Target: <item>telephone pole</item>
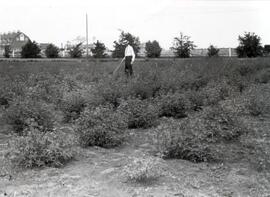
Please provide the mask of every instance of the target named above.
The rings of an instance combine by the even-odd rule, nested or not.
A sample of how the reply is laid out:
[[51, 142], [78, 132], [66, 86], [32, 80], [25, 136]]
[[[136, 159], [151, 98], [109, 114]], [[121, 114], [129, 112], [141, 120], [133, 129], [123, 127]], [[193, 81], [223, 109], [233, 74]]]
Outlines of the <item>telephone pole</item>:
[[89, 53], [88, 52], [88, 16], [86, 12], [86, 57], [88, 58]]

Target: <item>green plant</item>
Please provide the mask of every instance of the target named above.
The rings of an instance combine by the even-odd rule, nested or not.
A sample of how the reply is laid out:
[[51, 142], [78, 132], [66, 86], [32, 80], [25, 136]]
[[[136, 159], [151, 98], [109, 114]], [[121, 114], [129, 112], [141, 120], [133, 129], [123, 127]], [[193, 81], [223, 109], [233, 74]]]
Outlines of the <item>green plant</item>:
[[248, 32], [244, 32], [246, 33], [242, 36], [237, 37], [239, 41], [239, 45], [236, 49], [236, 51], [238, 55], [238, 57], [249, 57], [249, 58], [253, 57], [262, 56], [263, 54], [263, 48], [261, 45], [261, 38], [257, 35], [254, 33]]
[[48, 132], [44, 133], [37, 129], [35, 129], [35, 126], [31, 126], [25, 130], [26, 135], [22, 136], [18, 136], [10, 140], [8, 152], [6, 153], [6, 157], [12, 162], [15, 167], [29, 168], [46, 166], [59, 167], [63, 165], [69, 161], [74, 157], [75, 153], [74, 149], [75, 141], [74, 136], [58, 130], [52, 132]]
[[240, 136], [248, 132], [244, 125], [237, 119], [236, 115], [228, 112], [220, 106], [218, 107], [207, 107], [192, 116], [181, 120], [167, 119], [155, 129], [156, 134], [155, 141], [158, 153], [165, 158], [175, 158], [188, 160], [194, 162], [199, 162], [217, 160], [223, 160], [226, 149], [222, 149], [222, 146], [230, 146], [234, 143], [239, 143]]
[[195, 110], [193, 111], [197, 111], [201, 109], [202, 109], [202, 108], [204, 104], [205, 94], [204, 95], [203, 91], [196, 91], [193, 90], [186, 92], [186, 94], [191, 106], [191, 109]]
[[44, 102], [49, 103], [58, 104], [62, 98], [63, 90], [65, 87], [65, 83], [64, 85], [62, 79], [59, 79], [58, 77], [48, 73], [41, 72], [37, 74], [33, 74], [29, 75], [28, 79], [26, 82], [26, 88], [25, 93], [27, 97], [31, 98], [31, 100], [42, 101], [46, 101]]
[[251, 74], [255, 73], [256, 69], [255, 71], [256, 68], [246, 65], [240, 65], [242, 66], [238, 66], [236, 69], [237, 73], [238, 71], [240, 75], [243, 76], [251, 75]]
[[137, 76], [128, 81], [128, 82], [126, 90], [128, 92], [124, 93], [127, 94], [129, 96], [139, 97], [142, 99], [148, 99], [153, 97], [158, 94], [158, 93], [161, 88], [161, 86], [156, 76], [148, 76], [148, 78], [145, 78], [141, 76]]
[[266, 56], [269, 55], [270, 51], [270, 45], [264, 45], [264, 47], [263, 51]]
[[201, 92], [204, 98], [203, 103], [204, 101], [204, 105], [214, 105], [218, 104], [218, 102], [227, 98], [228, 97], [231, 90], [231, 87], [228, 85], [226, 80], [222, 80], [220, 81], [210, 81], [207, 85], [207, 86], [202, 89]]
[[18, 99], [19, 100], [14, 101], [11, 106], [7, 109], [3, 115], [3, 117], [8, 124], [12, 126], [14, 132], [20, 135], [24, 135], [24, 130], [28, 128], [29, 127], [31, 122], [35, 122], [35, 128], [41, 131], [41, 132], [45, 132], [52, 131], [54, 123], [52, 114], [49, 110], [47, 105], [46, 104], [26, 99], [22, 100]]
[[5, 45], [4, 50], [4, 57], [6, 58], [10, 58], [10, 55], [12, 51], [11, 50], [11, 49], [9, 45]]
[[128, 162], [126, 166], [124, 167], [123, 172], [124, 176], [128, 179], [126, 180], [139, 183], [148, 183], [157, 179], [160, 177], [165, 175], [164, 170], [164, 166], [160, 158], [149, 156], [145, 154], [135, 156], [131, 157], [128, 158]]
[[68, 49], [68, 52], [71, 58], [80, 58], [82, 57], [83, 49], [81, 48], [82, 44], [83, 43], [79, 43], [79, 44], [72, 46]]
[[268, 114], [270, 110], [270, 90], [268, 85], [266, 84], [260, 86], [256, 85], [249, 87], [244, 94], [245, 94], [247, 102], [246, 103], [246, 107], [249, 111], [251, 115], [255, 116]]
[[199, 162], [210, 161], [214, 158], [209, 146], [205, 141], [203, 132], [201, 132], [203, 129], [201, 121], [194, 121], [194, 123], [188, 120], [182, 123], [172, 119], [169, 119], [164, 123], [160, 125], [155, 129], [156, 135], [155, 141], [158, 153], [164, 158], [174, 158], [188, 160], [194, 162]]
[[162, 117], [162, 116], [179, 118], [183, 118], [187, 116], [187, 111], [190, 107], [190, 103], [188, 99], [182, 94], [178, 93], [170, 93], [163, 95], [163, 94], [155, 98], [155, 101], [159, 110], [159, 116]]
[[86, 108], [84, 111], [76, 121], [76, 131], [79, 137], [79, 141], [82, 146], [99, 146], [107, 148], [118, 146], [122, 144], [125, 137], [124, 133], [127, 126], [127, 121], [125, 115], [118, 111], [114, 111], [111, 106], [101, 106], [94, 108]]
[[260, 83], [265, 83], [265, 84], [269, 82], [270, 82], [270, 69], [264, 69], [260, 71], [259, 71], [256, 76], [256, 79], [255, 80]]
[[64, 121], [68, 122], [71, 121], [75, 120], [79, 117], [81, 112], [83, 111], [86, 106], [86, 100], [83, 96], [79, 91], [75, 91], [71, 92], [68, 92], [64, 94], [63, 99], [61, 102], [60, 107], [64, 114]]
[[22, 58], [39, 58], [40, 56], [41, 49], [40, 49], [38, 45], [34, 40], [33, 42], [29, 40], [22, 48], [21, 55]]
[[110, 80], [104, 80], [100, 81], [97, 85], [97, 90], [95, 93], [97, 98], [99, 98], [100, 102], [100, 104], [109, 104], [114, 106], [115, 107], [119, 106], [120, 102], [120, 99], [124, 96], [125, 92], [125, 86], [123, 82], [121, 81], [115, 81], [108, 79]]
[[55, 58], [59, 57], [59, 51], [60, 51], [58, 47], [52, 44], [50, 44], [46, 47], [45, 54], [47, 58]]
[[151, 105], [148, 101], [142, 100], [138, 98], [130, 98], [126, 100], [123, 100], [117, 110], [118, 110], [127, 115], [128, 119], [128, 127], [131, 128], [148, 128], [157, 124], [158, 112], [154, 105]]
[[191, 50], [195, 48], [196, 47], [193, 43], [195, 42], [191, 41], [190, 42], [190, 37], [185, 35], [181, 32], [180, 33], [180, 37], [175, 37], [174, 39], [174, 43], [172, 49], [173, 49], [176, 56], [176, 57], [185, 58], [189, 58], [191, 54]]
[[228, 141], [226, 142], [233, 141], [237, 141], [242, 134], [247, 133], [247, 130], [241, 122], [240, 122], [235, 114], [231, 113], [222, 107], [220, 106], [216, 106], [211, 108], [207, 108], [205, 111], [204, 121], [205, 129], [207, 130], [207, 134], [208, 140], [213, 142]]
[[114, 41], [114, 49], [112, 55], [113, 57], [122, 58], [124, 56], [125, 48], [128, 43], [133, 47], [135, 55], [137, 55], [139, 51], [140, 47], [140, 44], [139, 37], [137, 37], [133, 35], [130, 33], [122, 31], [119, 37], [119, 39], [118, 41]]
[[94, 44], [94, 48], [91, 48], [91, 52], [92, 52], [94, 58], [102, 58], [106, 57], [105, 50], [106, 52], [106, 48], [104, 44], [104, 43], [101, 42], [97, 40], [96, 44], [95, 42]]
[[145, 47], [147, 57], [152, 58], [156, 58], [160, 57], [160, 56], [162, 49], [159, 44], [158, 41], [154, 40], [154, 41], [151, 42], [151, 41], [146, 42]]
[[208, 49], [206, 50], [208, 50], [207, 55], [210, 57], [214, 57], [218, 56], [219, 50], [218, 48], [217, 48], [212, 45], [210, 45]]

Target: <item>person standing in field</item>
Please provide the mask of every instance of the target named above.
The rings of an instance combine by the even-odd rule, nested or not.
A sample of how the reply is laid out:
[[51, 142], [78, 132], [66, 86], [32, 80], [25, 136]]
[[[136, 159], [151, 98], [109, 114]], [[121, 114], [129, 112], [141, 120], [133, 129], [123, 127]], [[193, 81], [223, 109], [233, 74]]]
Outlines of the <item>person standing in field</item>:
[[128, 44], [125, 49], [125, 52], [123, 60], [124, 58], [125, 60], [125, 72], [128, 78], [129, 77], [133, 75], [133, 70], [132, 66], [135, 60], [135, 55], [133, 47], [128, 43]]

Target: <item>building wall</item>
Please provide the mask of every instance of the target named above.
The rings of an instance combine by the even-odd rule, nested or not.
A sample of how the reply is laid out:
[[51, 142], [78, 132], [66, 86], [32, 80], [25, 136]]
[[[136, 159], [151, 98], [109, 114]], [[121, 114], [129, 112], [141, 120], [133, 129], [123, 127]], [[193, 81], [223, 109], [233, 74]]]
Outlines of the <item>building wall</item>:
[[20, 57], [20, 53], [22, 48], [22, 46], [26, 44], [30, 38], [22, 32], [18, 32], [20, 31], [16, 32], [12, 32], [1, 34], [0, 35], [0, 56], [3, 57], [4, 51], [4, 47], [7, 45], [9, 45], [12, 52], [11, 55], [11, 57]]

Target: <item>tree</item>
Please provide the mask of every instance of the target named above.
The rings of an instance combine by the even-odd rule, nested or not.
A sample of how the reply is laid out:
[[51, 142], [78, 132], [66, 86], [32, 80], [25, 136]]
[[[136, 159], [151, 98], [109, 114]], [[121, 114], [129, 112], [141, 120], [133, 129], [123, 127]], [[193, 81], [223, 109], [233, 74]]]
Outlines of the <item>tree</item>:
[[265, 55], [269, 55], [270, 53], [270, 45], [264, 45], [264, 53]]
[[210, 45], [207, 50], [209, 51], [207, 53], [209, 57], [219, 56], [218, 55], [219, 51], [220, 50], [212, 45]]
[[59, 57], [59, 51], [60, 51], [58, 47], [53, 44], [49, 44], [46, 48], [45, 53], [46, 57], [49, 58], [55, 58]]
[[104, 44], [105, 43], [99, 42], [98, 39], [96, 43], [94, 43], [94, 48], [91, 48], [91, 52], [92, 52], [94, 58], [102, 58], [106, 57], [105, 50], [106, 52], [106, 48]]
[[112, 54], [113, 57], [115, 57], [119, 58], [124, 56], [125, 46], [129, 43], [133, 48], [136, 56], [139, 51], [140, 47], [140, 44], [139, 37], [136, 37], [129, 33], [125, 33], [123, 30], [121, 33], [118, 41], [114, 41], [114, 50]]
[[172, 49], [173, 49], [176, 56], [182, 58], [189, 58], [191, 54], [191, 50], [195, 48], [196, 47], [193, 43], [195, 42], [191, 41], [190, 42], [190, 37], [185, 35], [181, 32], [180, 33], [180, 37], [175, 37], [174, 39], [174, 43]]
[[71, 58], [78, 58], [82, 57], [83, 49], [81, 47], [82, 43], [78, 43], [78, 44], [73, 46], [68, 49], [70, 51], [68, 52]]
[[256, 33], [246, 32], [245, 31], [244, 36], [239, 36], [238, 38], [239, 42], [239, 46], [236, 49], [236, 51], [238, 55], [238, 57], [247, 57], [251, 58], [253, 57], [262, 56], [263, 54], [263, 48], [261, 45], [261, 38], [257, 35], [254, 34]]
[[153, 42], [149, 41], [146, 43], [145, 48], [147, 57], [154, 58], [160, 57], [160, 56], [162, 49], [159, 44], [155, 39]]
[[21, 55], [22, 58], [37, 58], [41, 57], [40, 55], [40, 51], [41, 51], [39, 47], [38, 48], [38, 44], [34, 41], [33, 42], [29, 40], [28, 41], [22, 48]]
[[4, 50], [4, 57], [6, 58], [10, 58], [11, 50], [10, 46], [9, 45], [5, 45]]

